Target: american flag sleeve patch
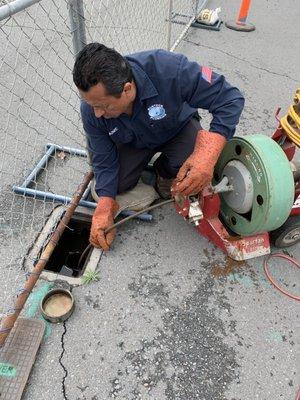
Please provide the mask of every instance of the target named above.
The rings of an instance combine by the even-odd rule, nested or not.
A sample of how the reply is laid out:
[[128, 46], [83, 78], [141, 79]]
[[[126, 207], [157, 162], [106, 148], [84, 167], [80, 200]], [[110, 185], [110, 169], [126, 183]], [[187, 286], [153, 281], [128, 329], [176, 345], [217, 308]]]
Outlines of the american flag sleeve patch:
[[208, 82], [209, 83], [211, 83], [212, 75], [212, 70], [208, 67], [203, 66], [200, 68], [202, 68], [201, 72], [202, 78]]

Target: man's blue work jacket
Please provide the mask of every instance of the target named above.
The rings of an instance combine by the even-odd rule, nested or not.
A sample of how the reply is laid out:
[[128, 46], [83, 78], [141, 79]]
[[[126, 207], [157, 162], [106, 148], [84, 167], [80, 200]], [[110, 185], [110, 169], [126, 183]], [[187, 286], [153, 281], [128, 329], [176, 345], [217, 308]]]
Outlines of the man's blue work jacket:
[[176, 54], [162, 50], [152, 50], [125, 56], [132, 68], [135, 83], [137, 87], [137, 94], [131, 116], [124, 114], [117, 118], [106, 119], [102, 117], [96, 118], [93, 109], [86, 102], [81, 102], [81, 113], [84, 129], [86, 133], [96, 181], [96, 191], [99, 196], [106, 196], [115, 197], [117, 193], [119, 169], [117, 143], [125, 143], [136, 148], [146, 148], [155, 149], [176, 136], [192, 117], [198, 108], [209, 110], [212, 115], [210, 131], [219, 133], [228, 139], [233, 136], [244, 104], [244, 99], [239, 90], [228, 83], [223, 76], [214, 72], [209, 68], [201, 66], [195, 62], [190, 62], [183, 54]]

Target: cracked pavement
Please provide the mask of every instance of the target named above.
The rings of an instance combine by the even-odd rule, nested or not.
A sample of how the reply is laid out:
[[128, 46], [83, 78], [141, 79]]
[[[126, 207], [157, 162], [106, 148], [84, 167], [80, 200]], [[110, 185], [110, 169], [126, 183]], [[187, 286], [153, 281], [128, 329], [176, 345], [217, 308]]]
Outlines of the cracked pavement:
[[[42, 343], [23, 400], [106, 400], [111, 399], [138, 400], [294, 400], [299, 386], [299, 308], [296, 302], [280, 294], [269, 284], [264, 275], [261, 258], [240, 263], [230, 262], [222, 252], [194, 231], [170, 206], [154, 212], [154, 222], [132, 221], [120, 228], [112, 250], [103, 256], [99, 265], [100, 281], [73, 289], [76, 305], [73, 315], [64, 325], [53, 325], [48, 338]], [[245, 94], [246, 104], [237, 133], [241, 135], [254, 133], [273, 134], [277, 124], [274, 117], [277, 107], [282, 107], [283, 113], [292, 102], [295, 89], [300, 86], [299, 5], [297, 0], [288, 0], [284, 2], [263, 0], [252, 4], [248, 19], [256, 25], [256, 31], [249, 33], [232, 32], [223, 26], [220, 32], [191, 29], [177, 51], [223, 74]], [[288, 289], [299, 293], [299, 273], [288, 264], [271, 262], [277, 277], [282, 277]], [[234, 18], [241, 1], [225, 2], [209, 1], [209, 8], [221, 6], [223, 20]], [[289, 254], [300, 259], [300, 245], [288, 249]], [[209, 117], [203, 112], [203, 125], [207, 126]]]

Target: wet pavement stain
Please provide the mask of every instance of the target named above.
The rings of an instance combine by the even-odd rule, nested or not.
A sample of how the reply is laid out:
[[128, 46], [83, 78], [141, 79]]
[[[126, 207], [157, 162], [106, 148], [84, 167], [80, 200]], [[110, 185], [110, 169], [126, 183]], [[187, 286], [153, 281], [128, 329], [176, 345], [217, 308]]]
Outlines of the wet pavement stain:
[[249, 268], [249, 265], [244, 261], [237, 261], [227, 257], [224, 266], [221, 266], [217, 265], [213, 267], [211, 272], [213, 276], [217, 278], [227, 276], [237, 271], [241, 272], [239, 271]]

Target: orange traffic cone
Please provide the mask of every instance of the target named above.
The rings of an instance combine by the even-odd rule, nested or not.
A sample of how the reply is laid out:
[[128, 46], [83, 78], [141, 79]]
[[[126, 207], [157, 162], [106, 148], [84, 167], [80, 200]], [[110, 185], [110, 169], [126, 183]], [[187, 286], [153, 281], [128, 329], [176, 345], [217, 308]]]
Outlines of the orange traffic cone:
[[234, 21], [229, 21], [224, 24], [227, 28], [239, 31], [249, 32], [255, 30], [255, 26], [252, 24], [246, 23], [246, 18], [247, 20], [248, 13], [250, 6], [251, 0], [242, 0], [242, 1], [239, 13], [237, 19]]

